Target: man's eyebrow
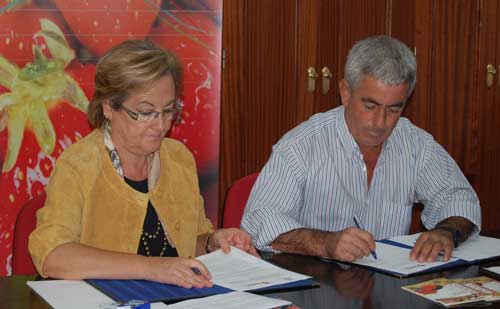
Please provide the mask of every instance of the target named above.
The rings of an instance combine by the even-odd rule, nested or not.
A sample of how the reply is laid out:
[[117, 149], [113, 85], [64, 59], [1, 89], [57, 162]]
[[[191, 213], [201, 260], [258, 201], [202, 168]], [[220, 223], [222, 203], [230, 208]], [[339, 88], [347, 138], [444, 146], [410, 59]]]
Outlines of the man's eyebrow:
[[[362, 96], [361, 101], [368, 103], [370, 103], [380, 106], [384, 104], [380, 103], [372, 98], [368, 97], [363, 97]], [[404, 102], [398, 102], [385, 106], [390, 108], [393, 107], [399, 107], [404, 106]]]
[[366, 103], [371, 103], [379, 106], [381, 105], [383, 105], [372, 98], [368, 97], [362, 97], [361, 100], [362, 101]]

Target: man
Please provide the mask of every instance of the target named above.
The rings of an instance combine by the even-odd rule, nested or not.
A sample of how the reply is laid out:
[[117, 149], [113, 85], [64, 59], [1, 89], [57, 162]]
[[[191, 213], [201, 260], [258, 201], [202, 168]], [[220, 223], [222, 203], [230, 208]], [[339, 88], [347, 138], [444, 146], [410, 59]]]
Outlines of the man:
[[425, 205], [422, 215], [422, 221], [429, 231], [422, 233], [409, 257], [420, 262], [436, 260], [441, 251], [446, 262], [450, 257], [453, 248], [480, 230], [481, 217], [479, 202], [476, 194], [452, 158], [428, 133], [416, 127], [401, 115], [408, 99], [414, 88], [416, 77], [416, 59], [406, 45], [388, 36], [377, 36], [365, 39], [355, 44], [349, 53], [345, 67], [344, 78], [339, 84], [342, 106], [313, 116], [286, 134], [273, 148], [272, 155], [260, 174], [250, 196], [242, 221], [242, 228], [251, 234], [259, 249], [321, 256], [348, 261], [353, 261], [369, 254], [375, 249], [374, 239], [382, 239], [409, 233], [413, 204], [418, 201]]

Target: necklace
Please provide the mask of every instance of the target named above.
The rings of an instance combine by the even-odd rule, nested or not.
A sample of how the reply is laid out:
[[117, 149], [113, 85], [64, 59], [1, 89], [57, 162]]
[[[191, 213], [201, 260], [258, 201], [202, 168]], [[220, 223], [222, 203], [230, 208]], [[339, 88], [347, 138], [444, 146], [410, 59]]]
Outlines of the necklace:
[[146, 256], [152, 256], [151, 251], [149, 240], [150, 241], [156, 240], [159, 237], [163, 236], [163, 242], [161, 250], [158, 256], [163, 256], [167, 248], [167, 244], [168, 244], [167, 238], [164, 232], [163, 231], [161, 224], [159, 220], [157, 220], [157, 224], [156, 229], [154, 233], [150, 233], [143, 230], [141, 236], [141, 240], [144, 246]]

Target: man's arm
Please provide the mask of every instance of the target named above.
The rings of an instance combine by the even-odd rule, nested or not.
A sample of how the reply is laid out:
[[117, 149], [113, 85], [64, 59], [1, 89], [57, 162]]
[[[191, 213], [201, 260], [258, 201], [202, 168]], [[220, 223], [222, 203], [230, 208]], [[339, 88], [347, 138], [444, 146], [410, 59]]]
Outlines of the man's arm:
[[481, 212], [478, 198], [472, 187], [465, 177], [456, 163], [441, 145], [433, 140], [429, 140], [423, 147], [424, 151], [421, 160], [417, 165], [419, 172], [416, 195], [418, 201], [422, 202], [425, 206], [422, 216], [423, 223], [430, 230], [421, 235], [410, 254], [411, 260], [426, 261], [434, 261], [442, 254], [443, 260], [448, 261], [455, 246], [454, 235], [458, 242], [466, 240], [470, 234], [479, 232], [481, 223]]
[[454, 216], [443, 220], [436, 225], [435, 228], [427, 232], [421, 234], [410, 254], [410, 258], [413, 260], [417, 260], [420, 262], [429, 261], [435, 261], [442, 251], [444, 261], [448, 261], [455, 246], [464, 241], [470, 236], [475, 226], [472, 222], [467, 219], [462, 217]]
[[302, 228], [293, 230], [279, 235], [270, 245], [275, 249], [283, 252], [324, 257], [352, 262], [361, 257], [370, 255], [371, 251], [375, 250], [375, 244], [372, 235], [367, 232], [354, 227], [350, 227], [338, 232], [329, 232]]

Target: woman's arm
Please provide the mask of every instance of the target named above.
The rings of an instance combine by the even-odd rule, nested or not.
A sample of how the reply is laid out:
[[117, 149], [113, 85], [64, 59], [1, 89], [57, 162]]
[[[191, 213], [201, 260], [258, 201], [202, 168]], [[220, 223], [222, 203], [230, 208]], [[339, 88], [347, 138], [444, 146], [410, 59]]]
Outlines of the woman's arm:
[[[49, 253], [42, 267], [43, 273], [49, 277], [63, 279], [75, 280], [92, 278], [97, 279], [142, 279], [177, 285], [187, 288], [195, 287], [199, 288], [212, 286], [211, 277], [206, 267], [201, 262], [194, 259], [175, 257], [149, 257], [133, 254], [115, 252], [99, 249], [76, 243], [67, 243], [57, 247]], [[197, 268], [200, 274], [196, 274], [193, 269]]]

